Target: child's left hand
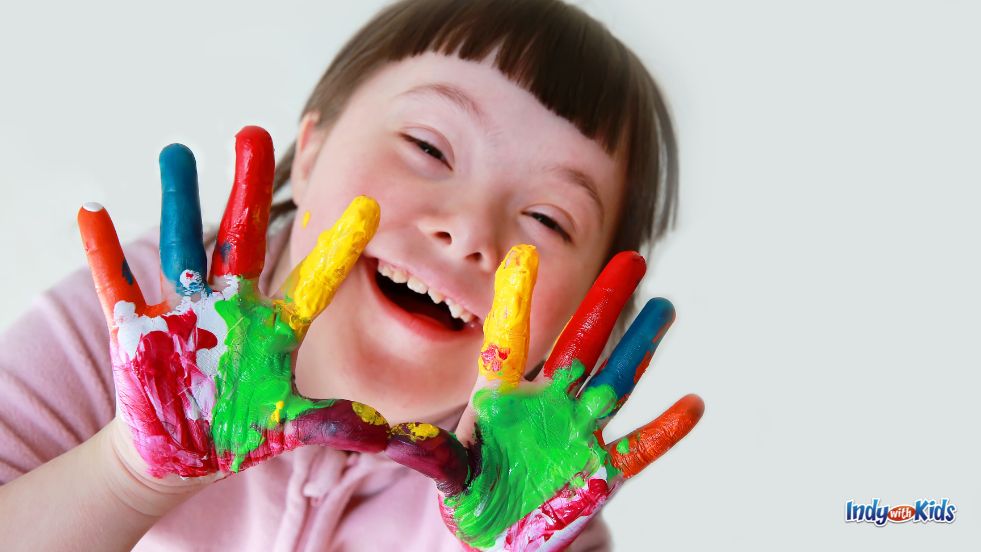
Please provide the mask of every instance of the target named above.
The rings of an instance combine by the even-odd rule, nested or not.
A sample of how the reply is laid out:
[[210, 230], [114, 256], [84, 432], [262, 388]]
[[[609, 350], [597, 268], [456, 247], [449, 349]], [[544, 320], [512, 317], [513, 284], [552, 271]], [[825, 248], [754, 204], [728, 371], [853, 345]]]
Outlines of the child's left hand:
[[537, 254], [532, 246], [517, 246], [511, 250], [496, 273], [494, 304], [484, 326], [485, 341], [479, 361], [480, 377], [474, 394], [457, 430], [457, 437], [430, 424], [409, 423], [395, 426], [386, 453], [392, 458], [434, 479], [443, 495], [441, 505], [444, 522], [467, 547], [478, 550], [555, 550], [567, 547], [618, 488], [682, 439], [700, 419], [705, 405], [697, 395], [684, 396], [656, 420], [607, 446], [603, 440], [602, 428], [619, 409], [646, 368], [659, 341], [675, 317], [672, 305], [662, 298], [649, 301], [608, 360], [585, 385], [622, 309], [646, 270], [644, 260], [636, 253], [620, 253], [608, 264], [561, 335], [543, 369], [534, 382], [523, 381], [528, 346], [531, 291], [537, 274]]

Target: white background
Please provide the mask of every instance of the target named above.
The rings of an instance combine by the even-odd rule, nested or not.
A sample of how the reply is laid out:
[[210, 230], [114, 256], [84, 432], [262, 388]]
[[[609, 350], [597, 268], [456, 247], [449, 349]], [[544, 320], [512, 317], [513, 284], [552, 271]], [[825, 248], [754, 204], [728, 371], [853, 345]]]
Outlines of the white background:
[[[646, 293], [670, 297], [680, 314], [646, 379], [611, 429], [625, 431], [644, 422], [685, 392], [699, 392], [708, 404], [704, 420], [685, 441], [622, 491], [605, 512], [619, 549], [909, 549], [976, 546], [981, 534], [979, 456], [979, 251], [981, 191], [981, 9], [968, 1], [668, 2], [594, 0], [580, 3], [642, 57], [667, 94], [678, 126], [682, 168], [680, 224], [656, 256]], [[0, 8], [0, 217], [0, 326], [10, 325], [36, 294], [84, 262], [74, 221], [79, 203], [95, 199], [108, 205], [123, 239], [137, 237], [160, 216], [156, 155], [167, 142], [184, 141], [197, 154], [206, 220], [217, 222], [231, 181], [233, 134], [244, 124], [261, 124], [286, 148], [307, 95], [338, 48], [383, 2], [276, 2], [276, 7], [246, 8], [239, 2], [162, 3], [26, 3]], [[892, 504], [949, 496], [960, 509], [954, 525], [845, 525], [844, 502], [878, 497]]]

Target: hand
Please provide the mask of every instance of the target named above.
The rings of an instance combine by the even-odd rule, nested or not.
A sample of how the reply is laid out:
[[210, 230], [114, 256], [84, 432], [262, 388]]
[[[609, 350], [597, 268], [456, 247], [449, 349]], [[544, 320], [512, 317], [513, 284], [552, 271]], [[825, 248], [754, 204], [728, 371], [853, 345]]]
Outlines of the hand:
[[292, 357], [312, 321], [327, 305], [376, 230], [380, 211], [375, 200], [358, 196], [331, 229], [321, 234], [314, 250], [298, 265], [284, 286], [282, 299], [265, 298], [256, 287], [263, 268], [274, 166], [272, 138], [260, 127], [246, 127], [236, 135], [237, 163], [233, 188], [219, 230], [209, 279], [205, 279], [207, 262], [203, 244], [195, 162], [190, 150], [178, 143], [167, 147], [159, 155], [163, 193], [160, 239], [161, 280], [178, 304], [147, 305], [123, 255], [112, 221], [100, 204], [85, 204], [78, 215], [84, 246], [110, 332], [117, 408], [148, 473], [156, 479], [172, 473], [186, 478], [234, 472], [303, 444], [321, 444], [349, 450], [376, 452], [384, 450], [389, 424], [371, 407], [345, 400], [312, 400], [297, 394], [293, 384]]
[[621, 485], [673, 446], [690, 431], [702, 415], [704, 405], [697, 395], [686, 395], [653, 422], [608, 445], [603, 440], [602, 429], [628, 397], [674, 317], [673, 306], [663, 298], [649, 301], [605, 364], [587, 381], [624, 305], [646, 270], [642, 256], [623, 252], [610, 261], [559, 338], [540, 375], [533, 382], [523, 381], [528, 346], [531, 293], [537, 273], [537, 254], [531, 245], [514, 246], [496, 272], [494, 303], [484, 325], [485, 342], [478, 362], [480, 377], [455, 435], [428, 424], [411, 423], [394, 426], [386, 452], [390, 457], [434, 479], [443, 495], [441, 506], [445, 524], [468, 548], [478, 550], [561, 550], [569, 544]]

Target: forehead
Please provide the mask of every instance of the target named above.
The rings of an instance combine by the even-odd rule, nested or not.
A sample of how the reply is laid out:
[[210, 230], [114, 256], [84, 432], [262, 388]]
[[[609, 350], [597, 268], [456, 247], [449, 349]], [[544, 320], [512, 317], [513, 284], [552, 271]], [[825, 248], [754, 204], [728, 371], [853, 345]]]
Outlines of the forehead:
[[502, 164], [523, 171], [534, 170], [560, 173], [563, 178], [591, 180], [605, 210], [617, 212], [624, 185], [625, 164], [621, 155], [610, 156], [599, 142], [584, 135], [569, 121], [550, 111], [530, 92], [510, 80], [492, 64], [494, 51], [481, 62], [468, 61], [457, 57], [428, 52], [386, 65], [360, 87], [351, 102], [363, 100], [365, 109], [401, 109], [408, 113], [418, 113], [422, 110], [441, 110], [453, 113], [456, 121], [463, 121], [475, 136], [487, 145], [488, 162]]

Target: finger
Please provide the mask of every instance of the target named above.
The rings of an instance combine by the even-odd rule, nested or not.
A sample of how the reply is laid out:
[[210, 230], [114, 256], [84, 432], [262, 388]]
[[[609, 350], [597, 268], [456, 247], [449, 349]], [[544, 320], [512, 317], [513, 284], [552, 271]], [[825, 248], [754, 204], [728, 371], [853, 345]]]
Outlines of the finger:
[[378, 226], [380, 211], [376, 201], [365, 196], [358, 196], [350, 204], [332, 228], [320, 234], [314, 250], [296, 267], [284, 286], [284, 299], [278, 302], [285, 320], [301, 338], [311, 322], [328, 305], [337, 289], [353, 267], [364, 248], [373, 236]]
[[483, 326], [484, 342], [478, 361], [478, 368], [484, 384], [499, 384], [502, 389], [515, 388], [525, 372], [529, 342], [530, 311], [532, 294], [537, 275], [538, 255], [534, 246], [522, 244], [511, 248], [498, 268], [495, 277], [495, 294], [491, 310]]
[[236, 166], [233, 187], [219, 229], [211, 267], [211, 279], [230, 274], [249, 279], [258, 277], [262, 270], [265, 257], [266, 237], [272, 193], [275, 160], [272, 139], [264, 129], [256, 126], [246, 126], [236, 136]]
[[202, 241], [202, 227], [196, 167], [193, 154], [185, 145], [171, 144], [162, 150], [159, 158], [162, 188], [162, 204], [160, 234], [160, 248], [161, 270], [180, 295], [190, 295], [204, 290], [203, 278], [206, 272], [206, 256]]
[[238, 472], [272, 457], [304, 445], [320, 445], [342, 450], [372, 453], [382, 452], [387, 445], [389, 427], [386, 420], [372, 407], [347, 400], [324, 400], [312, 402], [302, 397], [289, 397], [276, 403], [274, 409], [261, 423], [240, 425], [216, 422], [220, 432], [215, 441], [219, 469], [230, 472]]
[[583, 374], [579, 379], [584, 379], [593, 368], [603, 350], [621, 312], [646, 272], [646, 264], [643, 257], [635, 252], [621, 252], [612, 258], [596, 280], [577, 310], [564, 329], [545, 363], [541, 374], [542, 378], [551, 379], [557, 370], [571, 367], [576, 359], [583, 364]]
[[385, 452], [391, 459], [416, 471], [434, 480], [439, 490], [446, 495], [453, 496], [462, 492], [469, 476], [469, 457], [465, 448], [452, 434], [434, 425], [423, 423], [404, 423], [392, 427], [390, 439]]
[[115, 228], [107, 211], [99, 203], [85, 203], [79, 210], [77, 218], [85, 251], [98, 295], [109, 327], [114, 327], [114, 311], [117, 303], [124, 302], [132, 304], [136, 314], [142, 314], [146, 307], [145, 300], [139, 286], [130, 269], [118, 240]]
[[698, 395], [690, 394], [682, 398], [652, 422], [609, 445], [610, 463], [621, 473], [622, 479], [634, 476], [665, 453], [689, 433], [702, 417], [704, 410], [704, 403]]
[[332, 400], [327, 406], [306, 411], [289, 423], [302, 444], [309, 445], [323, 445], [342, 450], [372, 453], [380, 452], [385, 449], [388, 442], [389, 426], [386, 420], [373, 408], [364, 404], [347, 400]]
[[581, 396], [585, 398], [590, 390], [599, 390], [608, 387], [613, 393], [613, 408], [605, 413], [598, 413], [600, 418], [610, 417], [622, 406], [647, 368], [658, 345], [675, 318], [675, 311], [672, 304], [665, 298], [656, 298], [649, 300], [616, 347], [602, 369], [589, 380]]

